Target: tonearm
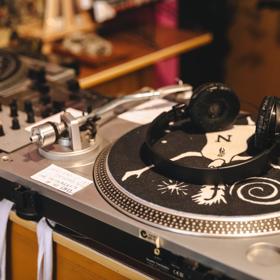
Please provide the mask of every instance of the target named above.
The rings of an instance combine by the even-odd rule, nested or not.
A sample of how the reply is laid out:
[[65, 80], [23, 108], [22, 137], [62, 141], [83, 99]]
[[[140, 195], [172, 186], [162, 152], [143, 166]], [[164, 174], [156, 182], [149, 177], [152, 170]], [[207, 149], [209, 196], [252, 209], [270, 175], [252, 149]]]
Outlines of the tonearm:
[[105, 114], [115, 109], [121, 105], [128, 103], [132, 104], [139, 100], [143, 101], [158, 98], [163, 98], [167, 96], [172, 94], [187, 93], [192, 91], [192, 87], [188, 84], [184, 84], [181, 82], [177, 84], [160, 88], [155, 90], [150, 88], [125, 96], [119, 97], [99, 108], [94, 110], [90, 113], [79, 117], [74, 117], [71, 113], [67, 112], [63, 112], [60, 117], [61, 117], [60, 123], [48, 122], [39, 125], [32, 128], [30, 139], [31, 143], [37, 143], [40, 148], [48, 146], [57, 142], [62, 135], [68, 132], [69, 144], [72, 151], [78, 151], [83, 149], [82, 141], [80, 134], [80, 127], [84, 125], [87, 121], [92, 120], [96, 121], [101, 118]]

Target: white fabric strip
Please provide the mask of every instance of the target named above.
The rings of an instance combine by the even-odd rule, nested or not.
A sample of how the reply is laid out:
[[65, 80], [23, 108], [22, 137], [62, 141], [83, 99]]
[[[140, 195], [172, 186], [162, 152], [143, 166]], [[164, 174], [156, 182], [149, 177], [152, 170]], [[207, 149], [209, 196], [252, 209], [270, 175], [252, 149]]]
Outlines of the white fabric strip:
[[48, 225], [45, 218], [43, 218], [38, 222], [37, 227], [37, 231], [38, 249], [37, 270], [37, 280], [52, 280], [53, 264], [53, 249], [52, 230]]
[[6, 235], [7, 225], [9, 217], [9, 214], [12, 208], [13, 204], [14, 203], [8, 200], [4, 199], [0, 201], [0, 278], [1, 280], [5, 280], [6, 278]]

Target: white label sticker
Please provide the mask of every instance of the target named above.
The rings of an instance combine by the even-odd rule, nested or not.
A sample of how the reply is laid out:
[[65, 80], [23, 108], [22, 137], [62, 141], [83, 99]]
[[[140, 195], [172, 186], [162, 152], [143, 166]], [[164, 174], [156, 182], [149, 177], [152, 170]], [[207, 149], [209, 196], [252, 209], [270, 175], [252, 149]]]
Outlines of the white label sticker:
[[52, 187], [68, 194], [72, 195], [84, 188], [92, 183], [92, 181], [88, 179], [78, 175], [58, 166], [51, 164], [51, 165], [35, 174], [31, 176], [31, 178]]
[[119, 114], [119, 118], [136, 123], [141, 124], [145, 124], [149, 123], [156, 117], [160, 114], [165, 111], [169, 111], [171, 108], [175, 103], [173, 103], [167, 100], [163, 99], [154, 99], [137, 106], [131, 110], [120, 115]]

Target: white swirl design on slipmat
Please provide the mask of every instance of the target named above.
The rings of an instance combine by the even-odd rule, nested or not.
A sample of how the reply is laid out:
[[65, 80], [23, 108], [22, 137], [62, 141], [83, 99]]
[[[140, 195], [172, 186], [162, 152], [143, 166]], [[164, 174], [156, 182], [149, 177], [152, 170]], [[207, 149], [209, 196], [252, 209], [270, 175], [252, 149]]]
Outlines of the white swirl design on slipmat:
[[[252, 177], [241, 181], [237, 182], [232, 185], [230, 189], [230, 194], [232, 195], [233, 190], [236, 189], [237, 196], [242, 200], [253, 204], [266, 205], [275, 205], [280, 203], [280, 197], [279, 192], [280, 186], [280, 182], [276, 180], [270, 178], [260, 177]], [[267, 195], [262, 196], [254, 194], [254, 191], [259, 191], [264, 192], [269, 186], [271, 189], [271, 193]], [[236, 185], [241, 184], [240, 187]], [[278, 197], [276, 196], [279, 195]]]

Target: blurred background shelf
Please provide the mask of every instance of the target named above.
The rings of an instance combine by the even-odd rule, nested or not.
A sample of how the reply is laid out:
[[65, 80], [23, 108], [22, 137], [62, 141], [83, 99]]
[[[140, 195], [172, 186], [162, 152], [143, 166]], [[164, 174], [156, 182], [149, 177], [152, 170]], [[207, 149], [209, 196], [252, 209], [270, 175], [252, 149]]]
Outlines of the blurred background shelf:
[[79, 81], [82, 88], [94, 87], [98, 90], [105, 94], [113, 95], [136, 90], [144, 86], [154, 86], [155, 81], [154, 77], [153, 64], [206, 45], [212, 43], [212, 37], [211, 33], [201, 33], [190, 31], [184, 31], [158, 26], [153, 29], [154, 35], [152, 40], [146, 38], [137, 32], [133, 33], [128, 31], [111, 34], [108, 38], [113, 46], [113, 52], [111, 56], [96, 57], [83, 54], [77, 55], [65, 50], [60, 43], [53, 46], [53, 50], [55, 53], [73, 58], [79, 60], [81, 64]]
[[[189, 31], [183, 31], [159, 27], [155, 27], [155, 34], [154, 41], [147, 41], [139, 35], [127, 32], [120, 33], [109, 37], [113, 45], [113, 55], [109, 58], [96, 59], [85, 56], [81, 56], [81, 61], [87, 65], [82, 67], [80, 77], [80, 84], [83, 88], [95, 86], [105, 82], [151, 65], [159, 61], [169, 58], [210, 43], [212, 41], [212, 37], [210, 33], [196, 33]], [[89, 62], [93, 65], [89, 66]]]

